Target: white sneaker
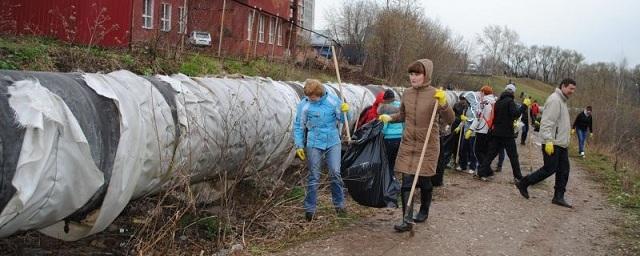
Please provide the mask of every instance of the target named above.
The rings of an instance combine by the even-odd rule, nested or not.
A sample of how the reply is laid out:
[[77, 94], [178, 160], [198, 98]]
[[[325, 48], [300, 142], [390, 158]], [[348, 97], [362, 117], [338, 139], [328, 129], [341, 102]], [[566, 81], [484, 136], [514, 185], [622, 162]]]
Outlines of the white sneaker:
[[585, 157], [585, 153], [584, 152], [580, 152], [579, 155], [584, 158]]
[[457, 171], [464, 171], [460, 168], [462, 167], [459, 167], [459, 166], [454, 169]]
[[468, 169], [470, 170], [465, 170], [466, 173], [470, 174], [474, 174], [477, 173], [473, 170], [472, 170]]

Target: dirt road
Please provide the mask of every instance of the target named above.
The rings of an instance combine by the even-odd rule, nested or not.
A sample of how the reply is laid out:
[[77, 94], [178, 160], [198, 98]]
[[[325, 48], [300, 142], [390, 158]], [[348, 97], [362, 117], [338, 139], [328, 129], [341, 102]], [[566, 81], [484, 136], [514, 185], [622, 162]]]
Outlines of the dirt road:
[[[283, 255], [483, 255], [615, 255], [617, 251], [611, 250], [616, 238], [610, 234], [617, 228], [614, 224], [622, 215], [607, 203], [604, 193], [599, 185], [589, 177], [588, 173], [572, 163], [566, 199], [575, 206], [572, 210], [551, 204], [554, 180], [553, 176], [541, 183], [529, 189], [531, 197], [528, 201], [520, 196], [513, 183], [510, 165], [507, 158], [503, 172], [497, 174], [492, 182], [484, 182], [473, 179], [470, 175], [448, 170], [445, 178], [446, 186], [436, 189], [428, 221], [415, 226], [415, 237], [409, 237], [408, 233], [399, 234], [394, 232], [392, 226], [398, 222], [401, 210], [392, 210], [380, 209], [374, 217], [363, 220], [322, 240], [309, 241], [280, 254]], [[519, 148], [523, 173], [529, 173], [528, 148]], [[542, 165], [540, 151], [537, 147], [531, 150], [534, 170]]]

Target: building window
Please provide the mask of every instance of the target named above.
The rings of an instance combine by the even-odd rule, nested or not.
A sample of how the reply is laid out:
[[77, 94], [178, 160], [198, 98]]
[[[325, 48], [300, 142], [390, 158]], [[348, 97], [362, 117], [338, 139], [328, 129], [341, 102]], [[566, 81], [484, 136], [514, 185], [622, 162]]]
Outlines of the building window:
[[282, 36], [283, 30], [282, 28], [283, 24], [284, 23], [280, 23], [277, 28], [277, 44], [278, 46], [282, 46], [283, 45], [282, 42], [283, 34]]
[[161, 26], [161, 30], [164, 31], [170, 31], [171, 29], [171, 6], [170, 4], [162, 3], [162, 7]]
[[144, 0], [143, 3], [143, 9], [142, 16], [143, 20], [142, 27], [148, 29], [152, 29], [153, 27], [153, 0]]
[[276, 28], [276, 18], [274, 17], [270, 17], [269, 32], [268, 44], [274, 44], [275, 40]]
[[184, 7], [179, 7], [179, 33], [183, 33], [182, 34], [186, 33], [186, 27], [187, 17], [186, 8]]
[[250, 41], [252, 40], [253, 23], [253, 18], [254, 18], [252, 13], [249, 13], [248, 17], [247, 30], [247, 40]]
[[259, 16], [258, 25], [259, 32], [258, 33], [258, 40], [260, 43], [264, 43], [264, 15], [260, 14]]

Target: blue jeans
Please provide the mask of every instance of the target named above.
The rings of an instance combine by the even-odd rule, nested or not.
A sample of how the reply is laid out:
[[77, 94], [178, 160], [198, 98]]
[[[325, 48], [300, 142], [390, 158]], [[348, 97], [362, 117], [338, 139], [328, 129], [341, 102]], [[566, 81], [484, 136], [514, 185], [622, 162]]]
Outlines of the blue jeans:
[[317, 192], [320, 182], [320, 174], [323, 157], [326, 161], [331, 182], [331, 189], [333, 205], [337, 208], [344, 208], [344, 197], [343, 182], [340, 171], [341, 157], [341, 145], [338, 144], [324, 150], [316, 148], [306, 148], [307, 161], [309, 171], [307, 187], [307, 191], [304, 202], [305, 212], [309, 212], [313, 213], [316, 211], [317, 197]]
[[587, 137], [587, 129], [576, 129], [577, 137], [578, 135], [579, 148], [579, 152], [584, 152], [584, 147]]

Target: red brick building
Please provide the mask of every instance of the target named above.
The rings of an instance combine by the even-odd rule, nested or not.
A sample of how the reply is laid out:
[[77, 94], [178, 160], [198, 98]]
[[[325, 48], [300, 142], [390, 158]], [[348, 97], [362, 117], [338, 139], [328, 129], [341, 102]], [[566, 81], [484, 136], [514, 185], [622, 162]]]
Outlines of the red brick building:
[[76, 43], [98, 45], [106, 47], [125, 47], [153, 43], [157, 43], [161, 47], [189, 46], [188, 37], [192, 31], [208, 32], [211, 36], [211, 45], [208, 51], [217, 54], [219, 46], [221, 31], [223, 36], [220, 48], [222, 55], [247, 56], [267, 56], [282, 57], [295, 46], [295, 28], [290, 21], [297, 5], [290, 0], [113, 0], [3, 0], [0, 6], [7, 13], [0, 24], [10, 24], [10, 26], [0, 26], [0, 32], [11, 33], [45, 35]]

